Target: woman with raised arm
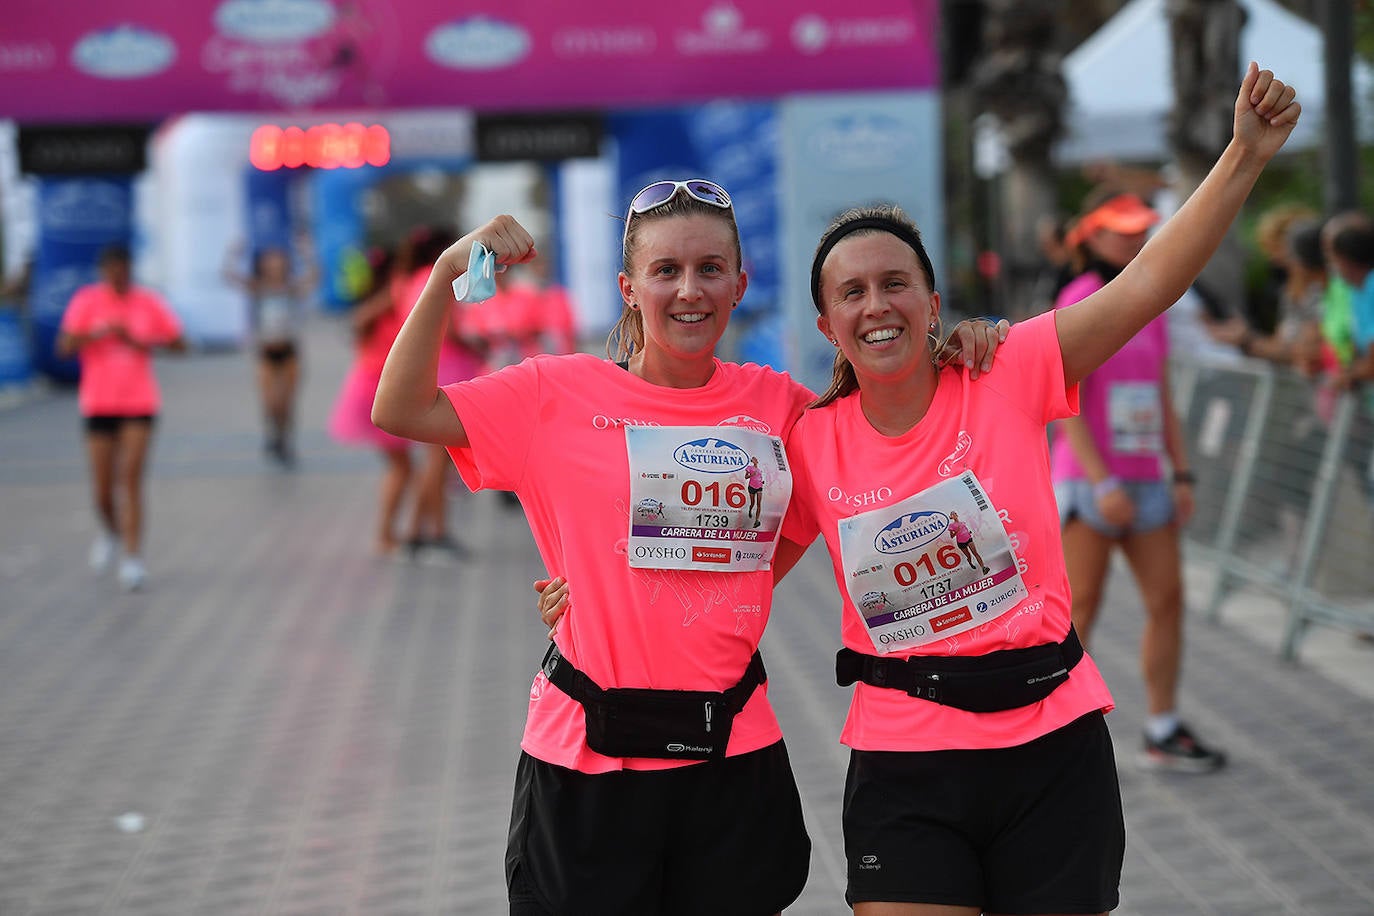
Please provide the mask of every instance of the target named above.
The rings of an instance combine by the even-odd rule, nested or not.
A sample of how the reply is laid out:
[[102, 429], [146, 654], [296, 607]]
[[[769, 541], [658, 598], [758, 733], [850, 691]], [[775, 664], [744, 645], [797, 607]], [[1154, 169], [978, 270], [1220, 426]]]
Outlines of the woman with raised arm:
[[[1079, 383], [1181, 296], [1217, 247], [1261, 171], [1289, 135], [1300, 114], [1292, 89], [1251, 63], [1236, 100], [1233, 139], [1204, 182], [1118, 276], [1081, 301], [1016, 325], [997, 354], [998, 371], [975, 380], [936, 367], [926, 332], [936, 328], [941, 305], [930, 262], [914, 225], [893, 207], [844, 213], [824, 235], [813, 260], [812, 285], [820, 329], [840, 351], [833, 385], [792, 430], [794, 501], [782, 534], [802, 544], [823, 533], [841, 593], [843, 644], [836, 670], [841, 684], [857, 683], [841, 741], [852, 748], [843, 809], [850, 901], [857, 916], [1104, 913], [1116, 906], [1125, 838], [1115, 763], [1104, 716], [1114, 705], [1103, 679], [1071, 629], [1071, 602], [1050, 475], [1046, 424], [1077, 412]], [[977, 538], [988, 572], [969, 569], [946, 535], [954, 523]], [[829, 494], [871, 492], [861, 511]]]

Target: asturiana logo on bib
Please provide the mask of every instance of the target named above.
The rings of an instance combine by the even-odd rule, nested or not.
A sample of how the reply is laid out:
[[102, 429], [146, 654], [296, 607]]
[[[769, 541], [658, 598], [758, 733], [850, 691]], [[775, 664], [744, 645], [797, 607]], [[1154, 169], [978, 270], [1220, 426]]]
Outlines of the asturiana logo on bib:
[[674, 457], [679, 464], [690, 470], [711, 473], [729, 473], [741, 470], [749, 463], [749, 456], [745, 449], [726, 440], [713, 437], [707, 437], [686, 442], [675, 450]]
[[948, 517], [942, 512], [930, 511], [903, 514], [882, 528], [875, 539], [874, 546], [880, 553], [889, 554], [903, 553], [922, 546], [941, 536], [949, 527]]

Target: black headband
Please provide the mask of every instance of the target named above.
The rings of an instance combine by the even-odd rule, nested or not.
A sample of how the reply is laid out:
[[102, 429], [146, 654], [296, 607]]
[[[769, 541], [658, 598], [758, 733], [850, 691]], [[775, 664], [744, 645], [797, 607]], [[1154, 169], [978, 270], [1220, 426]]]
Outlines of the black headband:
[[908, 244], [916, 254], [933, 288], [934, 284], [934, 273], [932, 264], [921, 242], [918, 232], [898, 221], [884, 217], [860, 217], [841, 224], [824, 238], [814, 257], [811, 272], [811, 295], [818, 312], [822, 311], [819, 298], [821, 269], [826, 258], [836, 244], [851, 233], [866, 229], [876, 229], [893, 235]]

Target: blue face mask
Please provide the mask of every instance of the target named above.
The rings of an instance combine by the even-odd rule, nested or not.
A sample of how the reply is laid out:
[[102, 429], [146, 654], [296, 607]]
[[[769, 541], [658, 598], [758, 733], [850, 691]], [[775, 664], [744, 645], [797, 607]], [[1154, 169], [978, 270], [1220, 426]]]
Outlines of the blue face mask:
[[491, 298], [496, 294], [495, 275], [498, 271], [495, 255], [479, 242], [473, 241], [467, 271], [453, 282], [452, 286], [456, 301], [467, 303], [479, 303]]

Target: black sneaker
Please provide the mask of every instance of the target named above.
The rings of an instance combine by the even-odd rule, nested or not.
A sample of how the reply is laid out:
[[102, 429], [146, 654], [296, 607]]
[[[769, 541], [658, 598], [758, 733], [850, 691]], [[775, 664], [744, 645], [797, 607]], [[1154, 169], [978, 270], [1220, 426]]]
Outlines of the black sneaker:
[[1154, 741], [1147, 734], [1144, 738], [1142, 749], [1137, 758], [1138, 765], [1144, 770], [1169, 770], [1196, 773], [1211, 772], [1224, 766], [1226, 762], [1226, 753], [1205, 746], [1198, 741], [1185, 725], [1180, 724], [1164, 741]]

